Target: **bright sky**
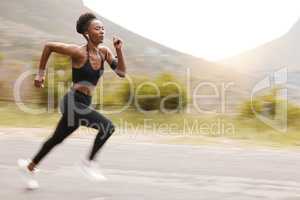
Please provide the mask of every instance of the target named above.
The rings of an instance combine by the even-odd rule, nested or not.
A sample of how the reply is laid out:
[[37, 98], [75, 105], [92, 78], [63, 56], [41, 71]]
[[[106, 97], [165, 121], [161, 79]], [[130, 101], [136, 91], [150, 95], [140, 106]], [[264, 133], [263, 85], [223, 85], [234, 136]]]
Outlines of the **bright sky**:
[[84, 0], [85, 5], [96, 12], [100, 15], [130, 30], [150, 39], [167, 46], [192, 55], [214, 61], [229, 57], [279, 37], [287, 32], [291, 27], [300, 17], [300, 0], [153, 0], [149, 1], [143, 0]]

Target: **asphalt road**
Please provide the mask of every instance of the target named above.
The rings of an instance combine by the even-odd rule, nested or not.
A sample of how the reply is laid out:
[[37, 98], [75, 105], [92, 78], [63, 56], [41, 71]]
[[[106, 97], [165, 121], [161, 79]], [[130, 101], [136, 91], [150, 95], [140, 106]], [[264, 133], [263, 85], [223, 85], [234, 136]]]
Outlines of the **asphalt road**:
[[89, 137], [82, 139], [70, 138], [51, 152], [39, 166], [41, 170], [37, 177], [40, 183], [41, 188], [33, 191], [25, 190], [16, 165], [17, 158], [30, 158], [39, 148], [43, 139], [34, 137], [0, 135], [0, 200], [64, 200], [68, 199], [77, 200], [158, 200], [162, 199], [175, 200], [266, 200], [295, 200], [300, 199], [300, 151], [285, 150], [251, 149], [229, 147], [222, 147], [154, 144], [119, 141], [112, 139], [106, 145], [98, 156], [98, 162], [109, 181], [103, 182], [93, 182], [87, 179], [82, 175], [78, 166], [79, 161], [88, 151], [92, 143], [93, 138]]

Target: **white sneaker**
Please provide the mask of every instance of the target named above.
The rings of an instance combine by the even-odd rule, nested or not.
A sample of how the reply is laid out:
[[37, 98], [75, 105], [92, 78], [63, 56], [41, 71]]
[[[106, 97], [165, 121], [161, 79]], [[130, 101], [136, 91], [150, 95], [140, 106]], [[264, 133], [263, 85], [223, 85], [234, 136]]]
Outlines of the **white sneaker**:
[[100, 170], [98, 165], [97, 162], [93, 161], [83, 160], [82, 159], [81, 168], [83, 172], [90, 180], [97, 181], [106, 181], [107, 179]]
[[34, 174], [39, 170], [30, 171], [27, 167], [30, 162], [27, 160], [23, 159], [19, 159], [17, 163], [22, 176], [23, 181], [25, 182], [27, 190], [28, 189], [37, 189], [39, 188], [39, 184], [37, 180], [34, 178]]

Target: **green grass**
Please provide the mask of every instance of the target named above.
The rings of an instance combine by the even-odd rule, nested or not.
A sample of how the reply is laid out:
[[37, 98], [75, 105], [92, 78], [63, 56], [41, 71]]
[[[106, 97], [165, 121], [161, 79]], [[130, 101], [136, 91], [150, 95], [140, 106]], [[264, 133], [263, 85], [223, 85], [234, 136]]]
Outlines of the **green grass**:
[[[59, 117], [59, 113], [54, 113], [50, 114], [45, 111], [46, 113], [37, 115], [24, 112], [15, 105], [17, 104], [9, 103], [5, 103], [1, 102], [0, 105], [0, 113], [1, 111], [0, 120], [0, 126], [3, 127], [32, 127], [30, 128], [37, 127], [49, 127], [54, 125], [57, 121]], [[33, 109], [40, 109], [40, 107], [36, 105], [29, 105], [27, 104], [25, 105]]]
[[[112, 121], [121, 129], [129, 128], [128, 134], [132, 128], [136, 131], [142, 130], [144, 127], [148, 134], [155, 134], [167, 136], [170, 136], [169, 143], [183, 144], [189, 144], [218, 143], [227, 140], [244, 144], [259, 145], [273, 147], [300, 147], [300, 131], [299, 127], [290, 127], [286, 133], [282, 133], [270, 128], [257, 120], [242, 120], [232, 116], [212, 115], [195, 115], [183, 113], [171, 114], [164, 114], [160, 113], [156, 114], [146, 114], [133, 111], [126, 111], [126, 112], [111, 114], [103, 114]], [[0, 112], [2, 113], [0, 116], [0, 127], [21, 127], [36, 128], [38, 127], [53, 128], [59, 119], [60, 115], [57, 111], [50, 113], [45, 113], [36, 115], [24, 112], [17, 107], [16, 104], [11, 103], [9, 104], [1, 102], [0, 105]], [[191, 130], [186, 127], [191, 127], [193, 123], [198, 125], [197, 129]], [[233, 126], [234, 130], [227, 132], [222, 130], [230, 129], [228, 128]], [[35, 109], [40, 108], [38, 105], [30, 105], [30, 107]], [[219, 125], [223, 125], [223, 127], [216, 127]]]

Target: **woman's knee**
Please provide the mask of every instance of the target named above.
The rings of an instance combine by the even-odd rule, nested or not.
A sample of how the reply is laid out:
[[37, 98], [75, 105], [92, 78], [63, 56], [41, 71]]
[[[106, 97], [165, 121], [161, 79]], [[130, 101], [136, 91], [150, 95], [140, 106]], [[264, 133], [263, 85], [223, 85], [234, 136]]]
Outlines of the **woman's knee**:
[[115, 131], [115, 126], [109, 119], [106, 123], [102, 123], [101, 125], [102, 127], [102, 131], [107, 134], [110, 135]]
[[105, 133], [112, 134], [115, 130], [115, 125], [109, 120], [105, 121], [104, 123], [104, 121], [100, 121], [96, 123], [90, 124], [90, 127], [94, 128], [100, 131]]
[[108, 126], [109, 126], [108, 129], [108, 134], [110, 135], [114, 133], [115, 131], [115, 126], [111, 121]]
[[109, 136], [113, 134], [115, 130], [115, 125], [110, 121], [106, 122], [108, 123], [103, 123], [101, 124], [102, 128], [102, 130], [100, 132], [104, 133], [104, 135]]
[[112, 123], [108, 123], [106, 127], [98, 132], [97, 139], [100, 139], [102, 141], [104, 139], [108, 139], [115, 131], [115, 125]]

